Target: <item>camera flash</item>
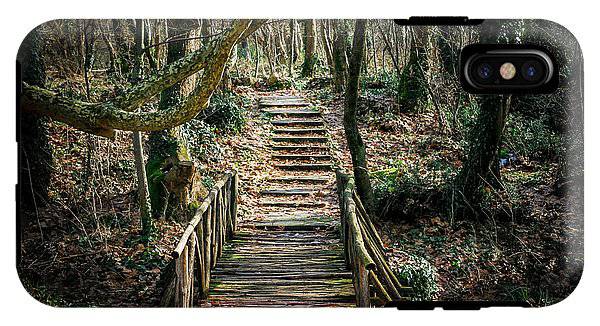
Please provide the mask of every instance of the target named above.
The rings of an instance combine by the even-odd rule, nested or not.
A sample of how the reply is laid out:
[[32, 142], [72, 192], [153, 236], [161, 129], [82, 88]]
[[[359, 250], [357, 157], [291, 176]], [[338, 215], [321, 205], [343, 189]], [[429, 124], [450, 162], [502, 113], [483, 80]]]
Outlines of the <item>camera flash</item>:
[[513, 79], [516, 74], [516, 68], [513, 63], [507, 62], [500, 67], [500, 74], [503, 79], [508, 80]]

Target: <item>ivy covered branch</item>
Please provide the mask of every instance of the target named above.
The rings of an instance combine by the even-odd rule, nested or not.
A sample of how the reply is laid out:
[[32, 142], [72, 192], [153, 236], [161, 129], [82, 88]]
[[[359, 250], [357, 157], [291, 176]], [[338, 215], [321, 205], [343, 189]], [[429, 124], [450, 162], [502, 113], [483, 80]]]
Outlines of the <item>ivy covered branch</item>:
[[[221, 79], [231, 52], [236, 43], [258, 29], [266, 21], [262, 20], [237, 20], [222, 36], [210, 41], [207, 46], [184, 57], [160, 70], [113, 100], [101, 103], [93, 103], [77, 100], [61, 95], [54, 91], [23, 83], [20, 104], [22, 110], [50, 117], [86, 132], [106, 137], [113, 138], [116, 130], [139, 131], [155, 131], [173, 127], [184, 123], [194, 118], [199, 112], [207, 107], [211, 96]], [[140, 112], [136, 110], [164, 90], [200, 71], [203, 71], [200, 84], [186, 100], [165, 110], [146, 112]]]

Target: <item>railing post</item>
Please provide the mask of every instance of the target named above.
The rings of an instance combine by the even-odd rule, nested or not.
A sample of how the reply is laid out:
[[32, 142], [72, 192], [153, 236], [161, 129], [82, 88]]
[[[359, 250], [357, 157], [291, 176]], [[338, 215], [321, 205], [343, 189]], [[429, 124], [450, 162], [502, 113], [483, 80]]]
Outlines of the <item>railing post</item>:
[[[234, 171], [226, 173], [210, 192], [198, 209], [193, 219], [189, 222], [172, 254], [174, 260], [170, 265], [174, 270], [160, 303], [165, 306], [188, 307], [193, 306], [194, 288], [194, 278], [199, 282], [199, 294], [202, 299], [206, 299], [209, 293], [211, 274], [211, 269], [215, 267], [218, 259], [222, 254], [224, 243], [234, 235], [237, 212], [238, 182], [238, 174]], [[196, 254], [198, 258], [197, 269], [194, 271]]]
[[212, 207], [211, 213], [212, 213], [210, 217], [211, 219], [211, 261], [210, 268], [214, 268], [216, 266], [217, 244], [217, 235], [216, 228], [218, 209], [217, 205], [217, 201], [219, 190], [213, 189], [214, 194], [211, 205]]
[[205, 212], [204, 221], [204, 263], [205, 261], [204, 282], [205, 286], [208, 288], [210, 281], [211, 274], [212, 254], [211, 256], [212, 250], [212, 223], [211, 219], [212, 213], [212, 208], [210, 205]]
[[357, 289], [356, 293], [357, 301], [357, 307], [370, 307], [370, 302], [369, 279], [369, 272], [360, 260], [357, 265], [357, 269], [358, 275], [356, 276], [357, 282]]
[[232, 231], [232, 235], [235, 234], [237, 227], [237, 202], [238, 196], [239, 178], [238, 174], [235, 170], [233, 173], [233, 177], [231, 185], [231, 207]]

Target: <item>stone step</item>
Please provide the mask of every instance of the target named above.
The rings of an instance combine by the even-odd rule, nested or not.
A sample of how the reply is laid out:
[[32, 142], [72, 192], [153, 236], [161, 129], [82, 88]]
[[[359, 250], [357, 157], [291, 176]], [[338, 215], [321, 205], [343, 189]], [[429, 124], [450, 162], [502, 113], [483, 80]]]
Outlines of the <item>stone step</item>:
[[296, 154], [274, 154], [273, 153], [272, 158], [276, 159], [291, 160], [331, 160], [332, 156], [325, 154], [308, 154], [304, 155]]
[[313, 134], [325, 134], [327, 133], [327, 129], [319, 128], [282, 128], [280, 129], [275, 129], [274, 128], [273, 133], [278, 134], [289, 134], [294, 135]]
[[317, 117], [321, 115], [319, 111], [308, 109], [272, 109], [270, 110], [264, 110], [260, 111], [271, 115], [283, 115], [295, 117]]
[[283, 142], [302, 143], [306, 142], [313, 143], [324, 143], [328, 141], [328, 137], [311, 137], [307, 136], [299, 137], [284, 137], [278, 136], [280, 137], [274, 137], [271, 139], [275, 142]]
[[284, 176], [280, 177], [274, 177], [268, 180], [272, 182], [293, 183], [295, 182], [300, 183], [325, 183], [331, 179], [327, 177], [311, 176]]
[[288, 107], [309, 106], [310, 104], [309, 102], [304, 99], [300, 98], [280, 98], [278, 99], [262, 99], [258, 101], [259, 106], [264, 107]]
[[295, 151], [302, 150], [300, 151], [309, 150], [317, 150], [321, 151], [329, 149], [327, 148], [329, 147], [325, 146], [305, 145], [276, 145], [272, 146], [272, 149], [278, 151]]
[[316, 163], [314, 164], [303, 164], [299, 163], [301, 164], [275, 164], [274, 166], [277, 168], [284, 170], [325, 170], [327, 171], [332, 169], [332, 164], [323, 163], [321, 164]]
[[280, 119], [276, 120], [271, 120], [272, 125], [277, 126], [291, 126], [295, 125], [302, 126], [323, 126], [324, 124], [325, 123], [321, 120], [313, 119]]
[[301, 196], [307, 196], [313, 194], [315, 191], [311, 189], [266, 189], [260, 191], [260, 194], [263, 195], [285, 196], [292, 196], [296, 195]]
[[331, 219], [322, 219], [306, 217], [298, 217], [291, 215], [290, 216], [277, 218], [268, 218], [254, 222], [254, 226], [258, 229], [273, 230], [302, 231], [333, 229], [335, 228], [335, 222]]
[[268, 201], [264, 200], [266, 201], [260, 201], [260, 205], [264, 206], [287, 207], [297, 207], [314, 208], [318, 208], [325, 207], [327, 204], [324, 202], [310, 202], [288, 201]]

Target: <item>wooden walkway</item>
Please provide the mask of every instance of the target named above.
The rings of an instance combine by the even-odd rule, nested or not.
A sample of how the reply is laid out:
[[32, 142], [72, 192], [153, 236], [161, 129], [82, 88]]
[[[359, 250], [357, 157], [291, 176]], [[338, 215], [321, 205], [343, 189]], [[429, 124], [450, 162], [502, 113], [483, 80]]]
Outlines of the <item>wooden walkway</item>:
[[233, 239], [224, 246], [223, 253], [211, 275], [210, 292], [204, 304], [217, 306], [355, 306], [355, 295], [351, 273], [346, 267], [343, 254], [343, 245], [340, 239], [338, 202], [335, 192], [335, 179], [328, 145], [328, 134], [319, 111], [313, 109], [305, 99], [292, 96], [269, 96], [260, 99], [259, 104], [263, 111], [270, 116], [272, 126], [270, 174], [266, 187], [261, 187], [257, 219], [249, 223], [240, 223]]

